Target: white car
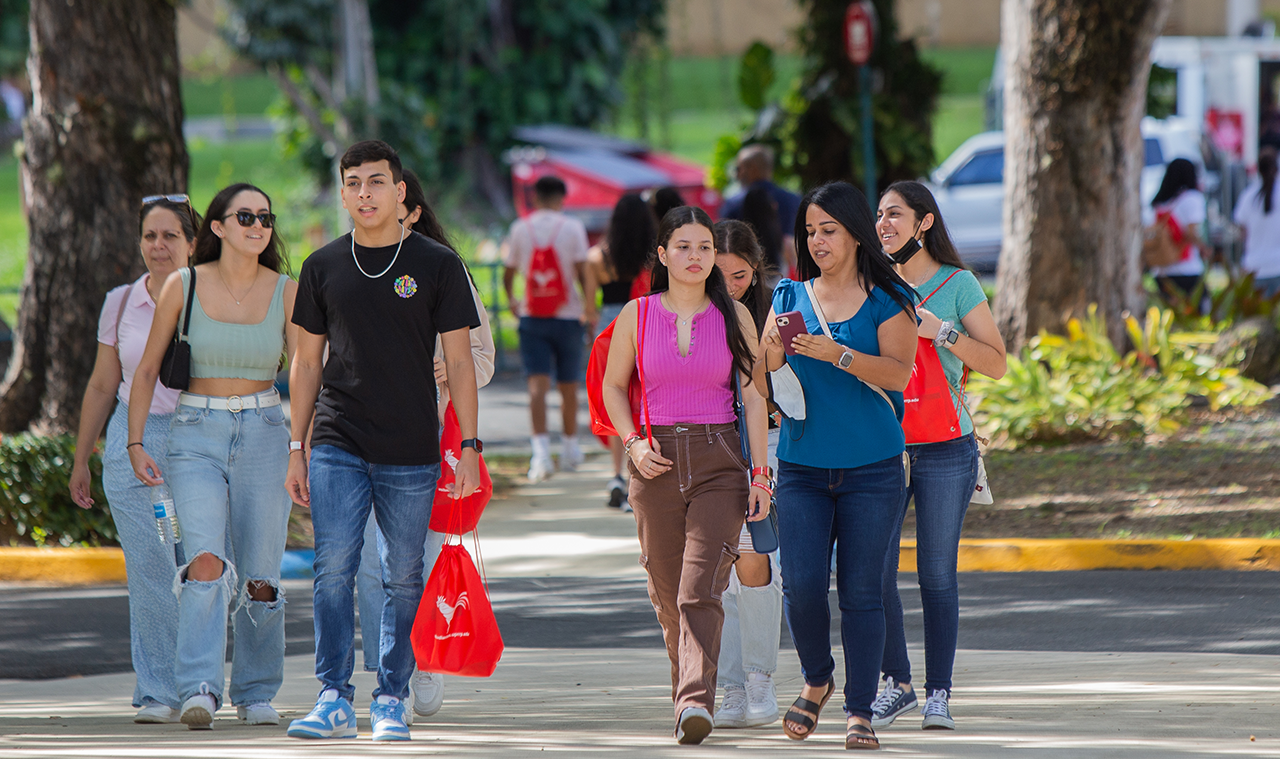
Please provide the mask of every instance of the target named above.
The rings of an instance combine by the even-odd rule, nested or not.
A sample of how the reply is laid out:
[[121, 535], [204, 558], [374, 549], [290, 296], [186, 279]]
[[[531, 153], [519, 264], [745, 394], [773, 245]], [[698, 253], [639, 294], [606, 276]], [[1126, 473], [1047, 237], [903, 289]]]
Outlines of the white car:
[[[935, 196], [948, 229], [964, 262], [977, 271], [990, 272], [995, 270], [1002, 242], [1004, 188], [1003, 184], [1004, 152], [1003, 131], [980, 133], [967, 140], [939, 165], [926, 184]], [[1196, 164], [1200, 177], [1205, 178], [1204, 161], [1199, 149], [1199, 133], [1180, 119], [1157, 120], [1149, 117], [1143, 119], [1144, 163], [1140, 183], [1140, 194], [1144, 205], [1148, 205], [1160, 186], [1168, 161], [1184, 156]]]

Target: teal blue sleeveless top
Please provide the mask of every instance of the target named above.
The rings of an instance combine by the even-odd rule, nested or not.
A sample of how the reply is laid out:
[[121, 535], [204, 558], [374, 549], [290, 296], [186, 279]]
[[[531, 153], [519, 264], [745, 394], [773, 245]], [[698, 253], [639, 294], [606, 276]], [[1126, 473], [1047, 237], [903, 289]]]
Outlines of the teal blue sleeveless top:
[[[280, 274], [266, 317], [258, 324], [237, 324], [214, 320], [205, 313], [196, 294], [192, 310], [188, 334], [191, 350], [191, 378], [234, 378], [266, 381], [275, 379], [284, 350], [285, 309], [283, 303], [283, 295], [287, 276]], [[183, 284], [184, 309], [189, 286], [189, 270], [183, 267], [180, 271]], [[179, 330], [182, 318], [180, 314]]]

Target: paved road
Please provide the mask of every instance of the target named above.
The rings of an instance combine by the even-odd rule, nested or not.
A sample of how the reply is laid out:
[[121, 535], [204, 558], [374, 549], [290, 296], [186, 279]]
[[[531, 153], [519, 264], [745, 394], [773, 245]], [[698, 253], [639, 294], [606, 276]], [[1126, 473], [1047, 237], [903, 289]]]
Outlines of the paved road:
[[[961, 576], [962, 620], [959, 645], [964, 649], [1025, 651], [1242, 653], [1280, 655], [1280, 575], [1271, 573], [1191, 572], [1068, 572], [1060, 573], [975, 573]], [[83, 589], [36, 589], [11, 586], [0, 588], [0, 678], [50, 678], [129, 671], [127, 596], [123, 587]], [[492, 578], [492, 597], [507, 646], [519, 648], [661, 648], [661, 641], [642, 577]], [[310, 581], [287, 582], [287, 654], [313, 653]], [[901, 576], [908, 617], [908, 641], [922, 646], [922, 619], [914, 575]], [[833, 611], [833, 633], [838, 635], [838, 619]], [[783, 646], [791, 647], [784, 630]]]

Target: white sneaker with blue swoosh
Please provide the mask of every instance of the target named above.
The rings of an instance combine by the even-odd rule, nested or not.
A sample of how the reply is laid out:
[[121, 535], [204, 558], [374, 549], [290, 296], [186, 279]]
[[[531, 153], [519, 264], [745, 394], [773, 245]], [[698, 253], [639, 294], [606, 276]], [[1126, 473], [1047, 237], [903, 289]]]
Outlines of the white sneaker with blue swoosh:
[[387, 741], [410, 741], [410, 732], [405, 722], [404, 713], [404, 705], [400, 699], [387, 695], [379, 695], [371, 705], [370, 710], [370, 718], [373, 732], [372, 740], [376, 742]]
[[287, 731], [288, 736], [297, 738], [314, 739], [337, 738], [356, 738], [358, 733], [355, 712], [351, 702], [341, 697], [336, 689], [326, 689], [321, 694], [314, 708], [306, 717], [292, 721]]

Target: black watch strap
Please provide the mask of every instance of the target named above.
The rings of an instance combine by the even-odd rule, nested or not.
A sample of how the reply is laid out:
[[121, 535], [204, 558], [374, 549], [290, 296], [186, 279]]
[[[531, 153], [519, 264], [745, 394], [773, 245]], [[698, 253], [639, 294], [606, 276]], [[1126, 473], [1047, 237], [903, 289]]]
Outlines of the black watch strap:
[[476, 438], [467, 439], [461, 440], [459, 447], [462, 449], [471, 448], [475, 449], [477, 453], [482, 453], [483, 449], [483, 444], [481, 440]]

